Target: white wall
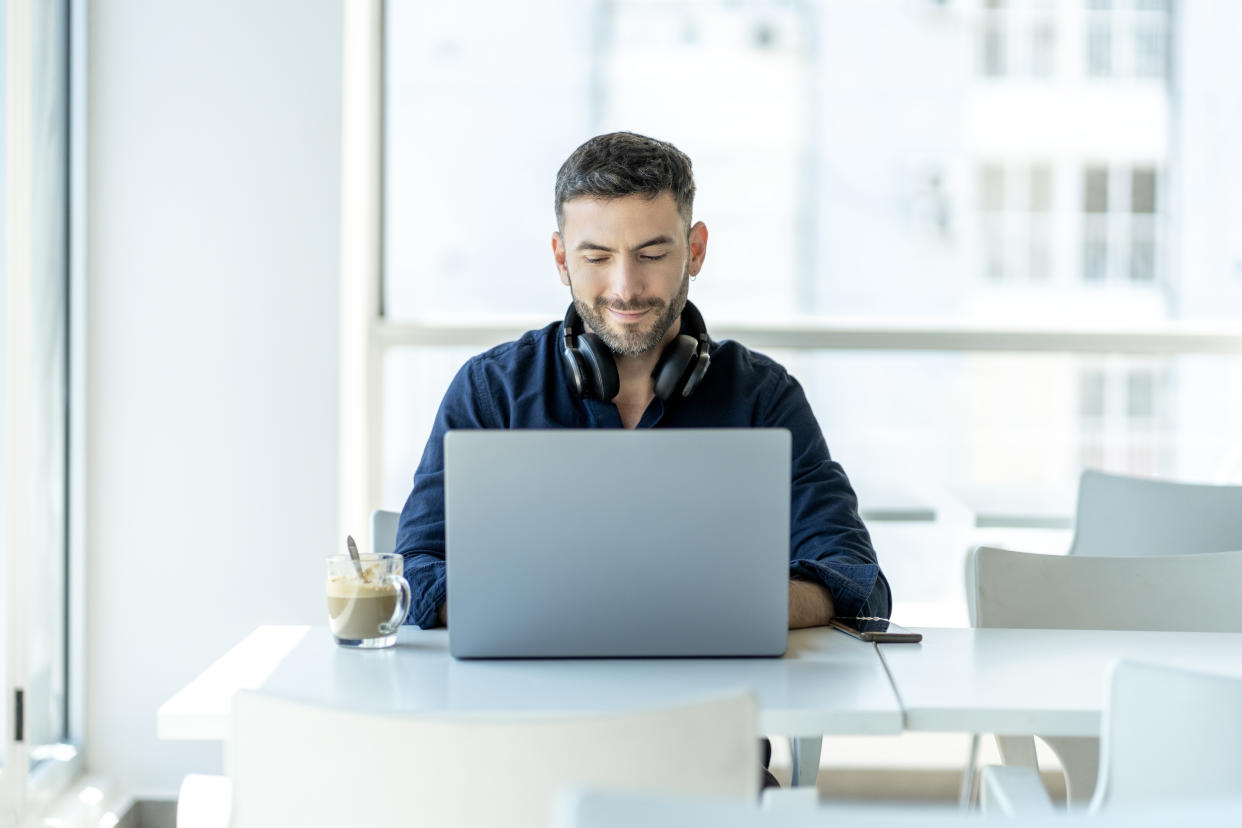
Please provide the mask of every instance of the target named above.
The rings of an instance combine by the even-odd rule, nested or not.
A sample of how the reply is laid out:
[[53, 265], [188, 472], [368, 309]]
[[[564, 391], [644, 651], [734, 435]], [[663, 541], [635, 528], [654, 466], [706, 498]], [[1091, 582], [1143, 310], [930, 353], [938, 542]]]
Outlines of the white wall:
[[220, 746], [156, 741], [157, 706], [259, 623], [319, 623], [322, 613], [320, 557], [337, 550], [338, 242], [341, 0], [111, 0], [91, 4], [89, 47], [87, 678], [87, 760], [90, 768], [116, 777], [138, 795], [171, 795], [187, 771], [220, 772]]

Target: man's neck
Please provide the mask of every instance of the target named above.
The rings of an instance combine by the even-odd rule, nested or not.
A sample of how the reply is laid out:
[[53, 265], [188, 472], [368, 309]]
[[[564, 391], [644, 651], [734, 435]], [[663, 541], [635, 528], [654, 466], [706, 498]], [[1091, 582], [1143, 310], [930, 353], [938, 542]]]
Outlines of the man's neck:
[[650, 358], [646, 354], [634, 357], [616, 357], [617, 369], [621, 388], [612, 401], [617, 407], [624, 427], [631, 429], [636, 427], [647, 407], [655, 397], [651, 375], [658, 357]]
[[627, 428], [635, 428], [642, 415], [655, 396], [652, 374], [664, 350], [679, 334], [681, 322], [677, 319], [658, 345], [645, 353], [631, 356], [614, 354], [619, 380], [619, 391], [612, 401], [619, 409], [623, 424]]

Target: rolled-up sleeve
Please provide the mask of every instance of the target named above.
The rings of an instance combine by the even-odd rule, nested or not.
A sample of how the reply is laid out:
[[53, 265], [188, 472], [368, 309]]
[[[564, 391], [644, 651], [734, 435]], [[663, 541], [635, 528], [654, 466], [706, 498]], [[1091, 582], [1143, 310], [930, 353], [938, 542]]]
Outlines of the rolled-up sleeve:
[[842, 467], [831, 458], [826, 441], [801, 387], [792, 377], [782, 372], [776, 379], [775, 386], [765, 398], [770, 401], [763, 425], [787, 428], [792, 436], [791, 524], [790, 577], [821, 584], [830, 592], [836, 614], [840, 616], [871, 615], [889, 617], [891, 610], [891, 592], [879, 565], [869, 534], [858, 512], [857, 498]]

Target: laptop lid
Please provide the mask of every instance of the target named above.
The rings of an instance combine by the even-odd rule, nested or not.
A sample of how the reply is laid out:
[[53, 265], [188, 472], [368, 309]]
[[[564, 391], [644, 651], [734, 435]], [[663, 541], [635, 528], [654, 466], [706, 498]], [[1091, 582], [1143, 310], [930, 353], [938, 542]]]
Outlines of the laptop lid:
[[787, 641], [791, 442], [785, 429], [556, 430], [456, 430], [445, 435], [447, 580], [450, 652], [457, 657], [775, 656], [784, 653]]

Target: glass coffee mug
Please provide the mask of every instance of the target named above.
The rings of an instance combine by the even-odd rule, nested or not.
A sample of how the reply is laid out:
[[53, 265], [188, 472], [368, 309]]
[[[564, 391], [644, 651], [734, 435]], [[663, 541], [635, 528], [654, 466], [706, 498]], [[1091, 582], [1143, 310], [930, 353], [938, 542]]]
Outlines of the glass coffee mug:
[[403, 574], [403, 557], [392, 553], [360, 555], [361, 576], [350, 555], [332, 555], [326, 559], [327, 574], [326, 589], [330, 628], [339, 645], [359, 648], [385, 648], [396, 644], [398, 630], [409, 612], [411, 601], [410, 587]]

